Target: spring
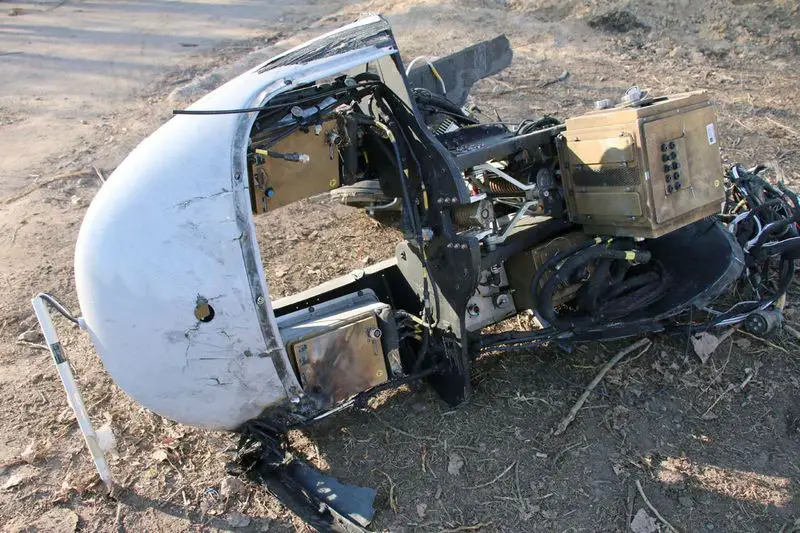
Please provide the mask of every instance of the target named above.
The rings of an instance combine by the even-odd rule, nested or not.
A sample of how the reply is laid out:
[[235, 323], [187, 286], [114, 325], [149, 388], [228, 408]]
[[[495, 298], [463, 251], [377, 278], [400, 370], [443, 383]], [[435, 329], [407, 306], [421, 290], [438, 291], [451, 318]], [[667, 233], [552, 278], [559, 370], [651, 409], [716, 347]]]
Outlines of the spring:
[[476, 206], [472, 205], [462, 205], [464, 206], [459, 206], [453, 210], [453, 219], [456, 225], [463, 227], [469, 227], [478, 225], [476, 214]]
[[457, 226], [464, 228], [477, 227], [487, 227], [491, 222], [493, 216], [490, 204], [484, 201], [475, 204], [459, 206], [453, 210], [453, 220]]
[[488, 185], [490, 192], [497, 194], [509, 194], [517, 196], [520, 196], [524, 195], [523, 191], [514, 185], [500, 178], [489, 178]]

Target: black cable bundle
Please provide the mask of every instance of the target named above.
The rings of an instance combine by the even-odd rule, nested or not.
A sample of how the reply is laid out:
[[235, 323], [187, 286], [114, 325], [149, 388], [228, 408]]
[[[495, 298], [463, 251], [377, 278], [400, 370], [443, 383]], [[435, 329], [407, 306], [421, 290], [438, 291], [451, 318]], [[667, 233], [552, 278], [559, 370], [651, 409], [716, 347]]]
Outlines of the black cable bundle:
[[[543, 319], [558, 329], [573, 329], [606, 323], [622, 318], [647, 307], [661, 298], [666, 291], [668, 279], [661, 263], [653, 260], [649, 251], [633, 248], [631, 241], [623, 240], [615, 241], [598, 238], [557, 254], [539, 268], [533, 278], [530, 289], [538, 312]], [[557, 288], [585, 279], [576, 299], [578, 309], [572, 313], [558, 313], [553, 302]], [[545, 278], [549, 271], [554, 271], [549, 277]], [[542, 278], [547, 280], [540, 288]]]
[[[760, 175], [767, 167], [760, 165], [748, 171], [738, 164], [728, 170], [725, 177], [729, 186], [724, 215], [730, 219], [729, 228], [745, 251], [746, 273], [742, 281], [754, 294], [756, 299], [737, 303], [726, 311], [718, 314], [709, 322], [704, 324], [703, 328], [732, 323], [741, 320], [751, 312], [768, 307], [778, 300], [786, 291], [791, 283], [795, 270], [795, 262], [800, 256], [800, 206], [797, 195], [782, 183], [774, 186]], [[777, 280], [772, 285], [769, 276], [777, 259]]]

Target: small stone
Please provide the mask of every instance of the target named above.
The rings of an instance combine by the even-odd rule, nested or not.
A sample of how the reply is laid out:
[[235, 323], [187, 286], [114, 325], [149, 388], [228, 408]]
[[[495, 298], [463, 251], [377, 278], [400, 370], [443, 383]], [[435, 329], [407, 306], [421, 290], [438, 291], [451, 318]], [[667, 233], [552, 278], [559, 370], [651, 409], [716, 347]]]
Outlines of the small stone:
[[14, 474], [8, 478], [2, 486], [2, 490], [9, 490], [20, 485], [25, 481], [24, 477], [18, 474]]
[[735, 345], [742, 350], [746, 351], [746, 350], [750, 349], [752, 343], [749, 339], [745, 338], [739, 338], [734, 341]]
[[37, 330], [29, 330], [19, 335], [17, 339], [20, 341], [35, 343], [39, 342], [42, 337], [41, 332]]
[[244, 528], [250, 525], [251, 521], [251, 518], [241, 513], [237, 512], [231, 512], [227, 517], [227, 521], [229, 525], [233, 528]]
[[367, 256], [362, 259], [362, 263], [365, 265], [368, 265], [371, 261], [371, 257]]
[[427, 511], [427, 504], [421, 502], [416, 504], [416, 511], [418, 516], [421, 520], [425, 518]]
[[544, 518], [548, 520], [553, 520], [557, 519], [559, 515], [557, 511], [551, 510], [545, 510], [541, 512], [541, 513], [543, 517]]
[[151, 453], [151, 459], [157, 462], [165, 462], [169, 459], [166, 450], [160, 448]]
[[74, 205], [81, 205], [81, 204], [83, 200], [79, 197], [75, 195], [73, 195], [70, 200], [73, 206]]
[[449, 474], [456, 476], [460, 474], [460, 472], [464, 465], [464, 460], [462, 456], [456, 452], [450, 452], [449, 457], [447, 469]]
[[634, 533], [656, 533], [658, 530], [658, 525], [655, 519], [648, 514], [643, 508], [640, 508], [634, 517], [630, 525], [630, 530]]
[[20, 457], [24, 462], [29, 463], [33, 463], [37, 459], [37, 455], [38, 447], [35, 441], [31, 441], [25, 449], [20, 453]]
[[23, 531], [32, 531], [54, 533], [74, 533], [77, 529], [79, 520], [79, 516], [72, 510], [60, 507], [56, 507], [46, 512], [33, 522], [29, 524]]
[[228, 499], [228, 498], [242, 494], [246, 489], [246, 485], [239, 479], [233, 476], [228, 476], [220, 483], [220, 493], [223, 498]]

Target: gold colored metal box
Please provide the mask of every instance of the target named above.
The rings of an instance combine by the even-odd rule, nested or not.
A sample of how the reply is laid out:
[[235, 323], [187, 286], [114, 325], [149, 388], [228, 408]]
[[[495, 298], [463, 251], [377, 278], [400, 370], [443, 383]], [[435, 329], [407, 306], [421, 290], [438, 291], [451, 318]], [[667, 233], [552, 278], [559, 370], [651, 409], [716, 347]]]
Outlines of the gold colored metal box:
[[716, 131], [716, 115], [705, 92], [693, 92], [646, 100], [640, 104], [592, 112], [566, 121], [566, 129], [559, 141], [559, 154], [567, 206], [571, 219], [584, 227], [584, 231], [591, 234], [655, 238], [718, 212], [724, 199], [723, 177]]

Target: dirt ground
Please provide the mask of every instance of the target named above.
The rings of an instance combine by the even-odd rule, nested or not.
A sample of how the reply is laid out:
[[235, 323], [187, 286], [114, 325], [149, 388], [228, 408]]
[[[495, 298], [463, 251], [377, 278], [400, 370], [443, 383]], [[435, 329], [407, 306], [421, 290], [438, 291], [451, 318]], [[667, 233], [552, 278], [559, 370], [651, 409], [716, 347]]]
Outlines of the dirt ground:
[[[110, 463], [121, 488], [118, 501], [107, 497], [98, 483], [48, 353], [19, 338], [37, 325], [28, 301], [38, 290], [52, 291], [77, 311], [72, 272], [74, 243], [85, 209], [100, 185], [92, 164], [106, 177], [133, 147], [168, 117], [173, 107], [241, 68], [242, 63], [353, 20], [363, 12], [380, 12], [389, 17], [404, 56], [445, 55], [477, 40], [507, 33], [516, 54], [510, 69], [478, 84], [471, 94], [484, 111], [510, 121], [547, 113], [562, 118], [589, 110], [594, 100], [618, 96], [634, 83], [662, 94], [706, 88], [717, 104], [719, 136], [725, 162], [771, 162], [787, 182], [800, 184], [800, 9], [796, 1], [706, 0], [702, 1], [542, 0], [383, 0], [359, 2], [149, 1], [0, 2], [0, 453], [0, 528], [4, 531], [302, 531], [306, 528], [262, 490], [225, 474], [236, 439], [173, 424], [137, 406], [114, 386], [85, 338], [61, 322], [62, 337], [96, 426], [108, 425], [116, 435], [118, 454]], [[702, 365], [683, 336], [654, 335], [649, 350], [631, 356], [608, 374], [563, 436], [549, 435], [602, 364], [629, 341], [581, 344], [569, 352], [556, 348], [486, 357], [473, 366], [474, 397], [467, 405], [451, 410], [424, 386], [380, 398], [372, 410], [340, 414], [291, 437], [312, 462], [346, 481], [379, 489], [375, 530], [396, 532], [475, 531], [626, 532], [633, 515], [655, 516], [636, 489], [636, 481], [659, 514], [681, 531], [789, 532], [800, 518], [800, 340], [786, 328], [765, 341], [736, 332]], [[303, 202], [257, 220], [273, 298], [283, 296], [391, 255], [398, 233], [352, 209], [328, 203]], [[800, 331], [800, 288], [794, 284], [786, 308], [786, 324]]]

